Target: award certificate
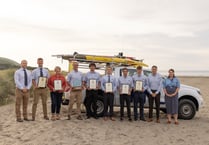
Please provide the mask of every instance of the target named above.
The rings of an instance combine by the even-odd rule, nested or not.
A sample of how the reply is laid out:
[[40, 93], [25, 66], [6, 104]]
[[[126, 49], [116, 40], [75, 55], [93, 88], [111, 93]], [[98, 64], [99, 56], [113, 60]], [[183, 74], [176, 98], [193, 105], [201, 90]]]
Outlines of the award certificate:
[[90, 89], [96, 89], [97, 84], [96, 81], [97, 80], [90, 80], [90, 87], [89, 85]]
[[81, 80], [80, 80], [76, 79], [78, 80], [73, 80], [72, 85], [72, 89], [74, 90], [78, 90], [82, 89], [81, 85], [82, 87], [81, 82], [82, 84]]
[[46, 77], [39, 77], [37, 87], [40, 88], [45, 88], [46, 87], [46, 83], [47, 79]]
[[113, 92], [112, 85], [112, 83], [106, 83], [105, 86], [106, 92]]
[[121, 94], [129, 94], [129, 85], [122, 85], [122, 89]]
[[136, 91], [142, 91], [142, 81], [136, 81], [136, 86], [135, 87]]
[[57, 90], [62, 90], [62, 81], [60, 80], [54, 80], [54, 89]]

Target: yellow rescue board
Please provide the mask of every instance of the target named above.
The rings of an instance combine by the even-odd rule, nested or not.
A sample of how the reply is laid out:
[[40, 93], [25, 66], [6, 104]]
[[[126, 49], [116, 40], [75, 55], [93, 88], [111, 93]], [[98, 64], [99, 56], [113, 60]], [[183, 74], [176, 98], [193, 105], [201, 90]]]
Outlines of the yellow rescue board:
[[142, 62], [129, 59], [125, 58], [124, 60], [124, 58], [112, 57], [102, 56], [98, 56], [86, 55], [86, 60], [92, 61], [96, 61], [110, 63], [119, 63], [135, 66], [140, 66], [138, 65], [148, 67], [148, 65]]

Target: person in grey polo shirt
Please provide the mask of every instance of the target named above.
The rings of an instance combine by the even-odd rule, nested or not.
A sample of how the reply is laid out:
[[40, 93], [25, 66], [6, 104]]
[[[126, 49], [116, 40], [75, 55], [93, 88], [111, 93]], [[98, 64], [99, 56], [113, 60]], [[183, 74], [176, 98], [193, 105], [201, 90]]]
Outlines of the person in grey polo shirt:
[[152, 66], [152, 71], [151, 69], [152, 73], [150, 75], [149, 73], [148, 80], [148, 85], [149, 101], [149, 118], [148, 122], [154, 121], [153, 120], [153, 104], [155, 101], [156, 111], [156, 122], [159, 123], [160, 123], [159, 117], [160, 109], [160, 92], [162, 88], [162, 76], [158, 73], [157, 72], [157, 66], [153, 65], [155, 66]]

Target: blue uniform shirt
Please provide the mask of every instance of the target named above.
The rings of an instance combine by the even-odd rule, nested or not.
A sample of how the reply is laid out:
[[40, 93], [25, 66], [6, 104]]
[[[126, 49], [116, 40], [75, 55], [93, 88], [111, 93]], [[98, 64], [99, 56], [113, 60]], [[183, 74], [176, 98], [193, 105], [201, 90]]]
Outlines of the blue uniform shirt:
[[26, 69], [25, 68], [27, 75], [27, 86], [25, 86], [24, 74], [24, 70], [25, 69], [21, 68], [19, 69], [15, 72], [14, 77], [15, 83], [17, 88], [21, 89], [21, 90], [25, 88], [29, 90], [31, 88], [32, 84], [32, 76], [30, 71]]
[[157, 73], [158, 74], [154, 75], [151, 73], [150, 75], [149, 73], [148, 80], [148, 92], [151, 94], [152, 93], [151, 90], [156, 90], [156, 94], [157, 94], [161, 91], [162, 87], [162, 76], [161, 75]]
[[[35, 80], [36, 84], [38, 84], [38, 80], [41, 75], [40, 72], [40, 67], [37, 68], [32, 71], [32, 79]], [[47, 69], [43, 68], [42, 67], [43, 77], [46, 77], [48, 80], [49, 76], [49, 73]]]
[[163, 82], [163, 88], [169, 87], [173, 88], [172, 87], [180, 88], [180, 81], [175, 77], [171, 79], [170, 78], [166, 78]]
[[92, 71], [88, 72], [87, 73], [85, 76], [83, 81], [87, 83], [86, 84], [87, 88], [90, 87], [90, 80], [96, 80], [97, 85], [97, 87], [100, 82], [100, 74], [96, 72], [90, 72]]
[[144, 92], [148, 87], [148, 81], [146, 76], [141, 74], [141, 75], [136, 74], [132, 77], [133, 79], [134, 90], [135, 88], [136, 90], [135, 85], [136, 87], [136, 81], [142, 81], [142, 85]]
[[[117, 88], [117, 82], [116, 78], [112, 75], [110, 75], [110, 83], [112, 83], [112, 88], [113, 92], [115, 92]], [[102, 90], [105, 91], [106, 89], [106, 88], [105, 84], [108, 83], [109, 83], [108, 80], [108, 78], [109, 80], [108, 75], [106, 75], [102, 77], [101, 86]]]
[[83, 76], [82, 72], [73, 70], [69, 73], [68, 72], [67, 81], [71, 86], [72, 87], [78, 87], [82, 86]]
[[129, 85], [129, 89], [132, 89], [133, 87], [133, 81], [132, 77], [128, 76], [127, 77], [121, 76], [120, 78], [119, 76], [118, 83], [118, 87], [121, 88], [123, 84], [124, 85]]

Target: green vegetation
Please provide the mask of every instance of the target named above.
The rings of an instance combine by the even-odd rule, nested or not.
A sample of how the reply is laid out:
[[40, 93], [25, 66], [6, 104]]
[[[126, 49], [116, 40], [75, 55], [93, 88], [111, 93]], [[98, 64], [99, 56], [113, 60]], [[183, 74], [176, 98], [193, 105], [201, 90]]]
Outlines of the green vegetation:
[[0, 58], [0, 70], [9, 69], [17, 68], [21, 65], [16, 62], [7, 58], [1, 57]]
[[[14, 78], [14, 74], [17, 69], [19, 69], [20, 66], [21, 65], [16, 62], [12, 60], [6, 58], [0, 57], [0, 105], [8, 104], [9, 103], [14, 101], [15, 99], [15, 87]], [[29, 67], [26, 67], [30, 70], [32, 70], [36, 68], [36, 67], [27, 66]], [[67, 72], [62, 72], [63, 75], [67, 75]], [[54, 71], [50, 71], [51, 76], [53, 73], [54, 75]], [[32, 90], [31, 92], [31, 98], [33, 95]]]
[[10, 102], [14, 100], [15, 85], [14, 82], [14, 75], [15, 69], [6, 69], [8, 70], [4, 70], [0, 71], [0, 105], [8, 104]]

